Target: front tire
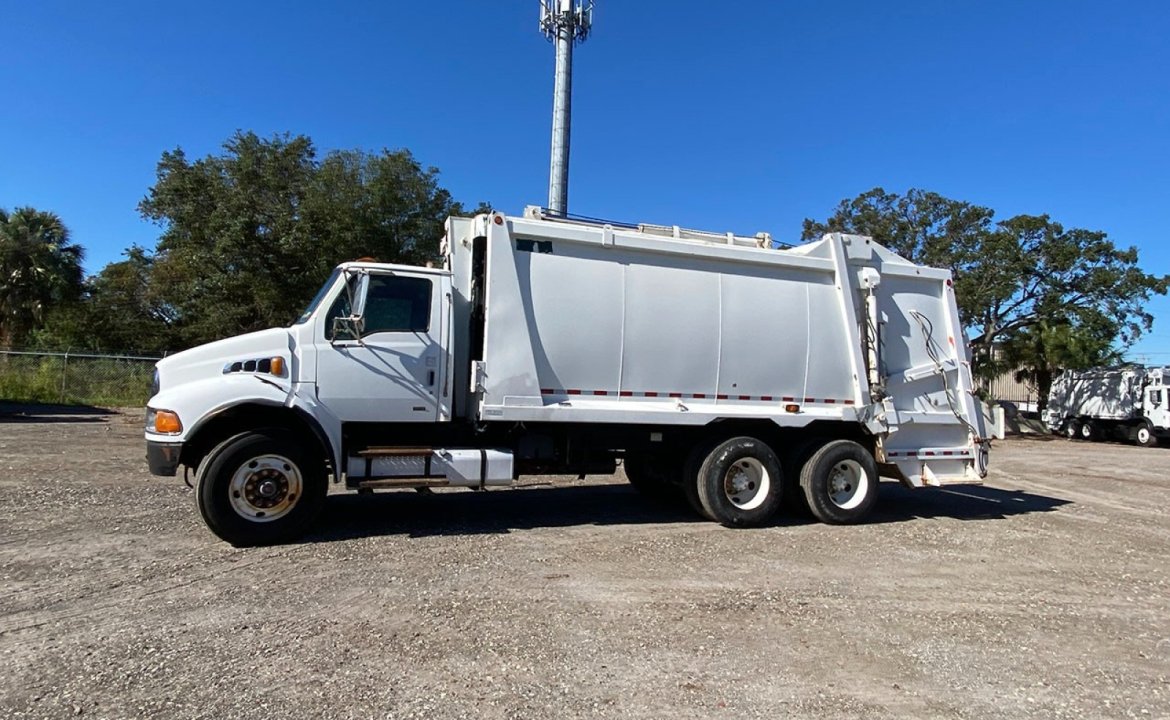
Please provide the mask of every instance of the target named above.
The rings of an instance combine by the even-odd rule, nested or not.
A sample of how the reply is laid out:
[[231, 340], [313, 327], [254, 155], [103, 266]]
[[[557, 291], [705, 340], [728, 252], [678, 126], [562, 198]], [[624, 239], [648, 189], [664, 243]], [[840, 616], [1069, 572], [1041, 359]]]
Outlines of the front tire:
[[1064, 434], [1069, 439], [1078, 439], [1081, 428], [1080, 423], [1074, 419], [1067, 419], [1064, 424]]
[[1141, 447], [1150, 447], [1156, 445], [1158, 441], [1153, 431], [1151, 424], [1147, 421], [1144, 421], [1133, 430], [1132, 438], [1134, 442]]
[[779, 458], [766, 443], [751, 437], [735, 437], [715, 446], [704, 460], [698, 471], [697, 478], [698, 498], [707, 516], [727, 527], [752, 527], [764, 524], [772, 518], [782, 500], [783, 474]]
[[1091, 421], [1085, 421], [1080, 426], [1079, 432], [1081, 440], [1092, 441], [1100, 439], [1100, 433], [1095, 423]]
[[801, 469], [800, 482], [810, 509], [815, 517], [823, 522], [831, 524], [852, 524], [860, 521], [871, 511], [877, 499], [879, 479], [876, 463], [871, 453], [858, 443], [848, 440], [836, 440], [826, 444], [814, 453]]
[[286, 430], [279, 428], [266, 428], [237, 435], [218, 445], [203, 462], [196, 486], [196, 501], [204, 521], [217, 536], [237, 547], [275, 544], [293, 539], [301, 535], [322, 509], [327, 490], [325, 463], [302, 450], [303, 445]]

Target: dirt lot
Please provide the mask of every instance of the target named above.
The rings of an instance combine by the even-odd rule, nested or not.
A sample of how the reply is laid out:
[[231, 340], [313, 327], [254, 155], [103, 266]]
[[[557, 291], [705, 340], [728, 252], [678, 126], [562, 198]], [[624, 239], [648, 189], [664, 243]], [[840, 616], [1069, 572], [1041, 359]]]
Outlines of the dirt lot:
[[152, 478], [147, 472], [136, 416], [64, 415], [0, 418], [0, 717], [624, 717], [1170, 717], [1170, 450], [1040, 439], [1000, 442], [986, 487], [911, 492], [886, 484], [874, 522], [852, 528], [786, 521], [768, 529], [732, 531], [648, 504], [618, 477], [536, 484], [479, 494], [463, 491], [332, 497], [316, 533], [304, 544], [254, 550], [233, 550], [203, 528], [183, 481]]

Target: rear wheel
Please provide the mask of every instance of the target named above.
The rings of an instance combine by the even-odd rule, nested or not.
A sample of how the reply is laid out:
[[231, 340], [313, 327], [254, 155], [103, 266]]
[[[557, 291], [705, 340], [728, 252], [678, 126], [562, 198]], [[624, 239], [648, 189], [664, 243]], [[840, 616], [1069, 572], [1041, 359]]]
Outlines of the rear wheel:
[[771, 448], [761, 440], [747, 436], [732, 438], [715, 446], [701, 464], [696, 478], [699, 500], [707, 516], [728, 527], [745, 527], [758, 526], [770, 520], [779, 506], [782, 495], [783, 475], [779, 459]]
[[196, 488], [196, 501], [202, 516], [209, 528], [222, 539], [236, 546], [249, 546], [273, 544], [293, 539], [303, 533], [322, 508], [327, 490], [324, 462], [303, 450], [303, 444], [282, 428], [266, 428], [237, 435], [218, 445], [202, 462]]
[[823, 522], [834, 524], [848, 524], [858, 522], [870, 512], [877, 499], [879, 478], [876, 463], [871, 453], [858, 443], [848, 440], [835, 440], [821, 447], [810, 457], [801, 470], [800, 483], [809, 507], [814, 516]]

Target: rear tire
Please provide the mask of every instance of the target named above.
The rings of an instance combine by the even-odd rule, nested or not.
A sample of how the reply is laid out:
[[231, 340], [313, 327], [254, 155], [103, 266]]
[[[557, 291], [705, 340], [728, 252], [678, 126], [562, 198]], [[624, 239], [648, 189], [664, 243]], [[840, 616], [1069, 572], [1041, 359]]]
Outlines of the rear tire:
[[700, 470], [704, 461], [712, 449], [713, 445], [712, 441], [700, 441], [692, 448], [683, 465], [683, 471], [681, 481], [681, 487], [687, 503], [696, 514], [705, 519], [710, 520], [716, 519], [704, 506], [699, 495]]
[[202, 463], [196, 485], [196, 501], [204, 521], [217, 536], [237, 547], [275, 544], [293, 539], [301, 535], [322, 509], [327, 491], [325, 462], [304, 449], [304, 443], [283, 428], [265, 428], [239, 434], [223, 442], [209, 453]]
[[768, 522], [774, 515], [780, 504], [783, 488], [783, 473], [779, 459], [773, 450], [761, 440], [745, 436], [730, 439], [715, 446], [704, 460], [697, 474], [698, 497], [706, 515], [727, 527], [755, 527]]
[[810, 509], [815, 517], [823, 522], [831, 524], [849, 524], [859, 522], [871, 511], [877, 500], [879, 480], [876, 462], [870, 452], [858, 443], [848, 440], [836, 440], [828, 443], [816, 451], [803, 466], [799, 480]]

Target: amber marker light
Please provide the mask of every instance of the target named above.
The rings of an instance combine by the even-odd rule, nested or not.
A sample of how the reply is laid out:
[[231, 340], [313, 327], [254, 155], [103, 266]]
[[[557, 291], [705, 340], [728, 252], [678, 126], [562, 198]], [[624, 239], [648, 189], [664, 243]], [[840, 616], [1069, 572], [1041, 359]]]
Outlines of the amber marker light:
[[272, 375], [284, 377], [284, 361], [282, 357], [274, 357], [271, 360], [270, 371]]
[[799, 412], [800, 406], [796, 404], [786, 404], [784, 407], [785, 411], [789, 413], [795, 413]]
[[163, 410], [156, 410], [154, 418], [154, 428], [156, 433], [171, 434], [176, 434], [181, 432], [183, 428], [180, 420], [177, 414], [171, 411]]

